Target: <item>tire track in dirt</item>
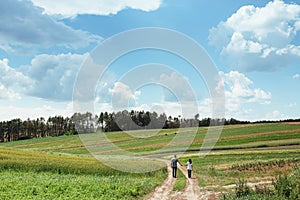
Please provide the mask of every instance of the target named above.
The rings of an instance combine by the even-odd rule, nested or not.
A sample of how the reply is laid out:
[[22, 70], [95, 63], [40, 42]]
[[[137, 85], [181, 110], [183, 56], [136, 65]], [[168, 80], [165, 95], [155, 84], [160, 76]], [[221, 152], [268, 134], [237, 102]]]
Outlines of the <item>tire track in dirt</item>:
[[152, 195], [151, 196], [147, 196], [143, 199], [146, 200], [169, 200], [170, 198], [170, 196], [173, 190], [174, 185], [176, 181], [177, 180], [173, 178], [171, 174], [172, 173], [171, 169], [168, 164], [167, 161], [165, 161], [168, 167], [167, 166], [168, 171], [168, 175], [164, 182], [159, 186], [155, 188], [154, 192], [150, 194]]
[[198, 179], [193, 175], [192, 174], [192, 178], [188, 178], [187, 175], [187, 171], [184, 166], [179, 166], [178, 169], [182, 171], [182, 172], [185, 176], [186, 180], [186, 184], [185, 188], [181, 191], [173, 191], [173, 188], [176, 181], [176, 179], [172, 177], [171, 172], [171, 167], [169, 167], [169, 165], [168, 161], [164, 161], [167, 163], [168, 167], [168, 176], [163, 183], [154, 190], [154, 192], [144, 198], [144, 200], [215, 200], [219, 198], [221, 194], [221, 193], [210, 191], [206, 190], [208, 189], [200, 188], [199, 186]]
[[179, 166], [179, 168], [185, 176], [186, 178], [186, 186], [182, 192], [182, 194], [180, 198], [178, 199], [187, 200], [214, 200], [218, 199], [221, 195], [221, 193], [217, 192], [210, 191], [206, 189], [200, 187], [199, 184], [198, 180], [196, 176], [192, 174], [192, 177], [188, 179], [187, 170], [185, 167], [181, 166]]
[[192, 199], [203, 199], [202, 196], [201, 192], [200, 194], [200, 189], [198, 181], [198, 180], [193, 174], [192, 178], [188, 178], [187, 173], [188, 175], [187, 169], [185, 167], [181, 166], [179, 166], [179, 168], [185, 176], [186, 180], [186, 186], [183, 191], [183, 196], [186, 197], [184, 198], [189, 200]]

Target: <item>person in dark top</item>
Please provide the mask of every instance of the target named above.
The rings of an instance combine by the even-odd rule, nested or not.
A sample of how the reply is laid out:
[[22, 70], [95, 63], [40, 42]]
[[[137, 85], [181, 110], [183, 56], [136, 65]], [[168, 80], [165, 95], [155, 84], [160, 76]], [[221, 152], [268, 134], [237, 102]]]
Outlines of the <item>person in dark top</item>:
[[182, 165], [177, 158], [175, 154], [174, 156], [171, 160], [172, 174], [173, 178], [176, 178], [177, 174], [177, 163], [179, 163], [182, 167]]

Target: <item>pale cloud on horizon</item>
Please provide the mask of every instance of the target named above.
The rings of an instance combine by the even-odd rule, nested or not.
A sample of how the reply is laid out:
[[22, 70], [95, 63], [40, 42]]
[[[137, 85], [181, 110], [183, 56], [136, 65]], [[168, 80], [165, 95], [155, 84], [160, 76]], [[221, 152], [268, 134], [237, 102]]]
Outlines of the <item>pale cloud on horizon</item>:
[[22, 120], [27, 120], [28, 118], [33, 119], [43, 117], [46, 119], [51, 116], [55, 116], [60, 115], [66, 117], [71, 117], [73, 114], [73, 106], [72, 102], [67, 102], [63, 108], [61, 108], [51, 105], [47, 104], [50, 103], [46, 101], [45, 100], [44, 105], [40, 105], [33, 107], [24, 107], [15, 105], [5, 106], [0, 106], [0, 111], [1, 109], [0, 116], [0, 120], [9, 120], [17, 118], [19, 118]]
[[247, 77], [243, 74], [237, 71], [231, 71], [227, 73], [221, 72], [219, 72], [219, 73], [224, 86], [226, 102], [226, 110], [229, 112], [234, 112], [239, 110], [243, 105], [251, 103], [266, 104], [270, 104], [270, 102], [272, 95], [271, 93], [263, 90], [262, 89], [253, 87], [253, 81], [252, 81]]
[[[65, 102], [72, 101], [73, 90], [75, 79], [81, 64], [89, 54], [73, 54], [69, 53], [55, 55], [41, 54], [33, 58], [30, 66], [23, 66], [16, 69], [9, 66], [7, 59], [0, 61], [0, 66], [2, 75], [0, 78], [0, 91], [9, 99], [13, 98], [17, 99], [21, 96], [25, 96], [39, 98], [52, 102]], [[129, 86], [122, 82], [114, 81], [116, 77], [113, 75], [108, 76], [103, 83], [98, 83], [103, 91], [94, 97], [97, 105], [103, 104], [107, 108], [112, 109], [113, 111], [117, 110], [137, 108], [151, 108], [154, 106], [161, 108], [167, 113], [178, 115], [182, 115], [182, 111], [189, 117], [193, 117], [197, 112], [201, 112], [201, 116], [211, 116], [212, 108], [212, 100], [206, 98], [202, 99], [192, 98], [194, 94], [189, 85], [188, 78], [179, 76], [179, 74], [174, 73], [169, 75], [163, 74], [160, 76], [160, 80], [157, 80], [159, 84], [177, 95], [177, 101], [165, 95], [160, 102], [150, 102], [139, 104], [138, 99], [142, 95], [141, 91], [134, 91]], [[253, 81], [248, 78], [245, 74], [237, 71], [231, 71], [227, 73], [220, 71], [221, 85], [223, 85], [226, 99], [225, 105], [219, 105], [229, 113], [236, 113], [245, 108], [249, 104], [259, 104], [263, 105], [270, 104], [272, 96], [271, 92], [255, 87]], [[24, 89], [14, 90], [23, 84]], [[17, 82], [19, 85], [12, 85]], [[21, 92], [18, 95], [17, 91]]]
[[[95, 97], [95, 109], [96, 113], [106, 111], [110, 112], [115, 111], [128, 110], [152, 110], [161, 113], [165, 112], [167, 115], [171, 115], [174, 117], [180, 115], [187, 118], [193, 118], [198, 113], [200, 114], [200, 118], [205, 117], [212, 117], [212, 100], [209, 98], [199, 99], [194, 102], [188, 101], [177, 102], [175, 101], [167, 101], [163, 99], [159, 102], [151, 102], [139, 104], [137, 99], [142, 95], [141, 91], [134, 91], [129, 88], [129, 86], [121, 82], [117, 82], [107, 88], [107, 96], [106, 101], [100, 100]], [[253, 116], [253, 110], [247, 108], [247, 105], [266, 104], [270, 102], [272, 96], [270, 92], [265, 91], [259, 88], [254, 87], [254, 83], [242, 73], [235, 71], [231, 71], [227, 73], [221, 71], [220, 74], [225, 90], [226, 101], [224, 105], [219, 105], [226, 109], [226, 115], [221, 117], [230, 117], [233, 112], [237, 119], [248, 119], [244, 116]], [[45, 117], [50, 116], [56, 113], [69, 116], [74, 112], [71, 105], [72, 102], [67, 98], [60, 103], [64, 104], [68, 103], [69, 106], [65, 109], [47, 106], [47, 102], [54, 103], [59, 98], [52, 96], [54, 92], [50, 92], [50, 95], [46, 96], [39, 101], [44, 102], [44, 106], [38, 106], [33, 109], [29, 108], [23, 108], [11, 105], [6, 108], [3, 108], [3, 111], [10, 109], [10, 113], [5, 115], [8, 117], [18, 116], [21, 112], [23, 116], [27, 116], [33, 118], [39, 115]], [[65, 75], [68, 70], [67, 68], [63, 68], [61, 73], [58, 74], [58, 80]], [[27, 94], [29, 98], [42, 98], [40, 96]], [[36, 73], [39, 70], [34, 70], [36, 78], [40, 74], [45, 72]], [[34, 89], [44, 91], [44, 87], [36, 88]], [[65, 85], [64, 88], [71, 88], [70, 85]], [[274, 112], [273, 117], [278, 113]], [[49, 78], [45, 77], [43, 79], [47, 80]], [[34, 110], [34, 113], [30, 114], [33, 110]], [[267, 116], [271, 118], [271, 115]]]
[[284, 119], [288, 118], [288, 116], [284, 114], [277, 110], [275, 110], [271, 112], [266, 114], [265, 119], [269, 120], [273, 120]]

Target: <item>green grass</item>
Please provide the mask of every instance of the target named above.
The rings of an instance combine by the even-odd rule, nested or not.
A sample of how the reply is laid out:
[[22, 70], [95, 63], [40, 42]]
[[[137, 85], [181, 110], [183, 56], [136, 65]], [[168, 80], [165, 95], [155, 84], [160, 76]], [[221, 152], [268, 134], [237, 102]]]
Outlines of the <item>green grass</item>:
[[80, 154], [87, 154], [88, 152], [85, 147], [80, 138], [78, 135], [74, 135], [68, 136], [62, 135], [64, 136], [52, 137], [40, 138], [36, 138], [28, 140], [23, 140], [11, 142], [2, 143], [1, 146], [6, 147], [10, 147], [16, 149], [23, 149], [36, 151], [55, 152], [63, 153]]
[[[178, 129], [168, 129], [157, 132], [157, 130], [130, 131], [130, 135], [124, 132], [101, 133], [70, 136], [51, 137], [20, 141], [1, 144], [3, 146], [21, 149], [27, 149], [37, 151], [56, 152], [60, 153], [79, 154], [89, 154], [89, 151], [100, 153], [106, 150], [105, 148], [107, 144], [113, 143], [120, 148], [131, 152], [144, 153], [155, 151], [168, 146], [168, 151], [179, 149], [178, 147], [189, 146], [189, 150], [198, 150], [201, 146], [205, 136], [207, 129], [206, 127], [200, 127], [197, 132], [195, 128]], [[276, 123], [272, 124], [263, 124], [227, 126], [224, 127], [221, 135], [214, 148], [214, 150], [246, 149], [252, 148], [271, 147], [281, 147], [295, 145], [300, 145], [300, 124], [296, 125], [280, 123]], [[133, 137], [136, 135], [151, 135], [153, 131], [156, 134], [152, 137], [140, 138]], [[176, 131], [179, 142], [171, 144], [169, 143], [175, 136]], [[105, 141], [98, 136], [105, 134], [108, 141]]]
[[181, 170], [178, 169], [177, 172], [177, 176], [175, 184], [173, 188], [173, 191], [180, 191], [184, 189], [186, 185], [186, 179], [184, 175], [181, 171]]
[[300, 172], [299, 168], [294, 168], [296, 169], [291, 172], [293, 173], [288, 174], [286, 173], [277, 177], [277, 178], [272, 181], [272, 184], [273, 188], [269, 187], [260, 188], [255, 190], [246, 185], [244, 180], [239, 180], [235, 189], [235, 193], [227, 194], [224, 195], [222, 199], [231, 200], [242, 200], [246, 199], [255, 200], [269, 200], [273, 199], [284, 200], [295, 199], [295, 200], [300, 198], [300, 183], [299, 178]]
[[[260, 151], [248, 151], [226, 152], [222, 152], [207, 156], [203, 158], [197, 157], [191, 157], [193, 161], [193, 172], [197, 177], [201, 186], [218, 185], [227, 185], [235, 183], [240, 179], [244, 179], [250, 182], [258, 182], [262, 180], [269, 180], [283, 173], [288, 173], [292, 171], [294, 167], [300, 165], [300, 149], [296, 150], [288, 150]], [[246, 170], [230, 170], [238, 166], [241, 166], [238, 168], [243, 168]], [[245, 169], [249, 166], [254, 166], [250, 171]], [[277, 163], [281, 163], [284, 162], [284, 165], [277, 165]], [[266, 166], [264, 167], [259, 167], [255, 168], [255, 166]]]
[[[292, 159], [300, 160], [300, 124], [271, 123], [271, 124], [237, 125], [224, 127], [222, 133], [213, 150], [210, 154], [204, 157], [199, 157], [199, 151], [207, 131], [207, 127], [201, 127], [196, 132], [194, 128], [163, 130], [157, 132], [153, 130], [132, 131], [128, 134], [124, 132], [101, 133], [43, 138], [4, 143], [0, 143], [0, 166], [2, 187], [12, 188], [10, 193], [6, 190], [0, 195], [10, 195], [8, 197], [0, 196], [0, 199], [7, 199], [20, 196], [20, 199], [33, 198], [39, 199], [71, 197], [76, 199], [76, 195], [79, 195], [77, 199], [92, 199], [96, 197], [101, 200], [100, 191], [108, 195], [112, 195], [111, 191], [117, 190], [115, 196], [102, 196], [103, 199], [140, 198], [161, 183], [167, 174], [166, 168], [150, 173], [138, 174], [126, 173], [111, 169], [91, 156], [91, 152], [97, 155], [106, 154], [119, 154], [119, 151], [112, 151], [111, 145], [112, 143], [122, 150], [131, 152], [148, 154], [167, 146], [166, 153], [160, 153], [155, 155], [166, 159], [180, 148], [190, 143], [188, 150], [183, 156], [178, 157], [183, 164], [190, 157], [193, 161], [193, 174], [198, 178], [200, 186], [219, 185], [226, 185], [235, 183], [241, 178], [254, 182], [272, 178], [284, 173], [288, 173], [293, 170], [293, 166], [287, 166], [279, 167], [274, 165], [257, 170], [234, 170], [233, 165], [241, 168], [249, 166], [268, 165], [283, 160], [288, 163]], [[67, 188], [62, 196], [52, 196], [59, 187], [58, 178], [62, 184], [61, 187], [65, 187], [63, 179], [70, 183], [74, 189]], [[56, 189], [51, 192], [45, 192], [49, 197], [41, 196], [47, 184], [42, 181], [47, 179], [49, 184], [53, 184]], [[182, 174], [182, 178], [179, 177], [175, 186], [175, 190], [182, 190], [185, 185], [185, 180]], [[82, 190], [85, 184], [91, 184], [91, 190], [87, 189], [87, 195]], [[14, 185], [20, 189], [24, 195], [14, 194], [15, 189]], [[21, 179], [30, 184], [19, 185], [15, 184]], [[135, 136], [150, 135], [156, 133], [151, 137], [139, 138]], [[293, 165], [299, 165], [299, 161], [295, 161]], [[29, 178], [36, 177], [36, 182]], [[131, 161], [132, 165], [140, 165]], [[153, 161], [153, 165], [161, 165]], [[170, 143], [176, 137], [177, 141]], [[129, 196], [123, 195], [125, 191]], [[141, 167], [147, 167], [147, 163]], [[128, 183], [129, 187], [125, 187]], [[25, 194], [31, 197], [26, 197]]]
[[[293, 144], [299, 144], [300, 134], [300, 125], [295, 125], [280, 123], [275, 123], [271, 124], [261, 124], [238, 126], [240, 125], [234, 126], [225, 126], [219, 139], [216, 145], [215, 149], [220, 149], [225, 148], [229, 149], [236, 148], [243, 148], [256, 147], [267, 146], [271, 143], [281, 140], [281, 143], [278, 145], [289, 145], [291, 140], [298, 139], [297, 143]], [[197, 134], [191, 149], [200, 147], [202, 143], [203, 139], [203, 134]]]
[[117, 175], [103, 176], [91, 175], [59, 174], [47, 172], [39, 172], [41, 173], [32, 172], [2, 171], [0, 178], [0, 191], [1, 189], [0, 199], [76, 199], [135, 199], [140, 198], [151, 191], [157, 183], [154, 182], [150, 176], [146, 177], [131, 177], [127, 175]]
[[[229, 149], [238, 149], [266, 147], [271, 147], [295, 145], [300, 145], [300, 125], [295, 125], [280, 123], [275, 123], [273, 124], [260, 124], [239, 126], [241, 125], [224, 127], [219, 139], [216, 144], [214, 150]], [[123, 149], [134, 152], [146, 152], [158, 150], [167, 146], [172, 147], [173, 144], [175, 150], [188, 145], [190, 150], [196, 150], [200, 148], [207, 132], [207, 128], [201, 126], [195, 134], [195, 128], [182, 129], [177, 133], [176, 137], [179, 137], [179, 142], [172, 144], [168, 143], [174, 138], [176, 130], [165, 130], [152, 137], [146, 138], [145, 139], [127, 138], [126, 140], [116, 139], [118, 135], [121, 139], [121, 133], [117, 133], [113, 136], [115, 133], [109, 133], [108, 136], [113, 138], [116, 145]], [[173, 151], [170, 147], [169, 150]], [[193, 143], [190, 146], [189, 143]]]
[[1, 189], [0, 199], [139, 199], [150, 192], [166, 178], [166, 168], [157, 171], [140, 174], [135, 174], [118, 171], [110, 168], [92, 157], [88, 157], [54, 154], [50, 154], [0, 147], [0, 191]]

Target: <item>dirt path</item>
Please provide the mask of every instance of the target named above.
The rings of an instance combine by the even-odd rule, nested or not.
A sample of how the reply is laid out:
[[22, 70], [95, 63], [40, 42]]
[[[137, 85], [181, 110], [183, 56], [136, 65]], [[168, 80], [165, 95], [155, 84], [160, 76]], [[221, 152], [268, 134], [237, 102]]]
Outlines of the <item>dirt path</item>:
[[162, 185], [158, 186], [152, 194], [144, 198], [144, 200], [213, 200], [217, 199], [220, 195], [217, 193], [209, 191], [206, 189], [202, 188], [202, 189], [199, 187], [198, 180], [193, 174], [192, 178], [188, 178], [187, 175], [187, 171], [185, 167], [181, 166], [179, 166], [179, 170], [181, 170], [185, 176], [186, 178], [186, 187], [181, 191], [175, 192], [177, 191], [173, 191], [173, 188], [176, 181], [177, 180], [173, 178], [171, 174], [171, 169], [168, 164], [168, 176]]
[[187, 173], [188, 175], [186, 167], [179, 166], [179, 168], [183, 173], [185, 176], [187, 181], [186, 182], [186, 186], [184, 190], [183, 191], [183, 196], [184, 198], [182, 199], [189, 199], [187, 200], [194, 199], [202, 199], [202, 194], [200, 193], [200, 189], [198, 181], [198, 180], [193, 174], [192, 178], [188, 178]]
[[[216, 192], [212, 190], [217, 189], [232, 189], [236, 187], [236, 184], [221, 186], [215, 185], [203, 187], [199, 187], [198, 179], [192, 173], [192, 178], [187, 178], [187, 171], [185, 166], [179, 166], [179, 170], [182, 171], [186, 178], [186, 187], [181, 191], [173, 191], [173, 189], [176, 179], [172, 177], [172, 173], [170, 172], [173, 170], [169, 167], [169, 163], [165, 161], [168, 165], [168, 176], [163, 183], [154, 190], [154, 192], [145, 197], [144, 200], [216, 200], [220, 198], [223, 194], [220, 192]], [[262, 182], [248, 183], [247, 184], [251, 189], [255, 189], [256, 187], [260, 187], [270, 185], [273, 181], [260, 181]]]
[[170, 196], [173, 191], [173, 187], [176, 181], [177, 180], [173, 178], [171, 174], [171, 169], [172, 168], [168, 167], [168, 176], [162, 184], [155, 189], [151, 196], [147, 196], [143, 199], [146, 200], [169, 200], [170, 198]]
[[[262, 188], [264, 186], [268, 186], [272, 184], [272, 181], [261, 181], [259, 182], [248, 182], [245, 184], [251, 188], [251, 189], [255, 189], [256, 187], [260, 187]], [[207, 186], [202, 189], [204, 189], [209, 190], [214, 189], [218, 188], [216, 189], [233, 189], [237, 187], [237, 185], [236, 184], [232, 184], [230, 185], [220, 186], [216, 185], [212, 186]]]

